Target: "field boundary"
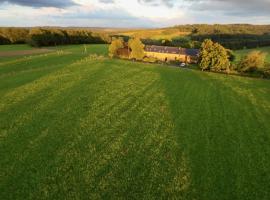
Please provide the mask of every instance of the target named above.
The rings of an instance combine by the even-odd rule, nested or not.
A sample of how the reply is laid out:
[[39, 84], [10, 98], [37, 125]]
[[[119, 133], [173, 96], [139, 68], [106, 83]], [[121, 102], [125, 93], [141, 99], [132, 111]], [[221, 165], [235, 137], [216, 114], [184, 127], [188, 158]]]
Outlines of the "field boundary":
[[30, 55], [39, 54], [46, 53], [54, 51], [55, 50], [49, 49], [35, 49], [31, 50], [24, 50], [10, 51], [6, 51], [0, 52], [0, 57], [6, 57], [21, 56]]

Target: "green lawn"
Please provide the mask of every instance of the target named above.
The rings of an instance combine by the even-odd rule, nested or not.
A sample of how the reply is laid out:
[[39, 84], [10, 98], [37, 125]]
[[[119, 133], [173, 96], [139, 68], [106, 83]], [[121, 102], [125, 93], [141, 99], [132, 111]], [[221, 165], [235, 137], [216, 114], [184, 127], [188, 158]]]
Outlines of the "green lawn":
[[235, 51], [236, 53], [236, 60], [240, 60], [241, 58], [242, 57], [249, 53], [250, 52], [256, 50], [261, 51], [266, 53], [266, 61], [270, 63], [270, 46], [268, 47], [264, 47], [252, 49], [239, 50]]
[[30, 50], [34, 48], [26, 44], [21, 44], [19, 45], [0, 45], [0, 51], [13, 51], [26, 50]]
[[[234, 199], [269, 200], [270, 194], [270, 81], [194, 71], [158, 65], [144, 64], [83, 54], [83, 45], [61, 47], [64, 51], [0, 62], [0, 199], [168, 199], [229, 200]], [[88, 52], [106, 54], [106, 46], [102, 45], [88, 46]]]

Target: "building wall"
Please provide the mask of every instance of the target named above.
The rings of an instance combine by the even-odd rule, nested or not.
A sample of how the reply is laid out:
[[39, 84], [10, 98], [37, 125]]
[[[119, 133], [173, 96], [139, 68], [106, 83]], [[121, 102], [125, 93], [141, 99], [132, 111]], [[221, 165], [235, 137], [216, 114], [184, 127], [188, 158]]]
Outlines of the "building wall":
[[161, 61], [175, 61], [186, 62], [190, 63], [191, 62], [191, 58], [189, 56], [177, 54], [160, 53], [156, 52], [145, 52], [145, 55], [148, 57], [153, 57]]

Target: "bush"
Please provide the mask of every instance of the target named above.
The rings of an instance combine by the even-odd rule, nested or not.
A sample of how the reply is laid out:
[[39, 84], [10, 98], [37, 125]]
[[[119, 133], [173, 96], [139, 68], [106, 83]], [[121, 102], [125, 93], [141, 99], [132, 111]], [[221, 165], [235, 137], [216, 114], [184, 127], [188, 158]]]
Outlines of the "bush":
[[9, 44], [11, 43], [10, 40], [5, 37], [0, 35], [0, 45]]
[[265, 64], [265, 58], [266, 54], [259, 51], [253, 51], [251, 52], [241, 59], [241, 60], [238, 64], [238, 71], [243, 72], [251, 72], [260, 71], [264, 68]]
[[262, 71], [263, 77], [266, 78], [270, 78], [270, 63], [266, 63], [264, 69]]
[[226, 49], [228, 56], [230, 62], [233, 62], [236, 58], [236, 56], [232, 50], [228, 49]]
[[143, 58], [144, 63], [145, 62], [152, 63], [156, 63], [157, 61], [157, 59], [152, 57], [147, 57]]

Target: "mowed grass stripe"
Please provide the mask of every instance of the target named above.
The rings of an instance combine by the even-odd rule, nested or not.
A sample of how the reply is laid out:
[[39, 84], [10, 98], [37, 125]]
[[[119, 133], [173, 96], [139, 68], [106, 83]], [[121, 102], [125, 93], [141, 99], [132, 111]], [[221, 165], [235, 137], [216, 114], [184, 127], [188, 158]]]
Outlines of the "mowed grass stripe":
[[[269, 102], [269, 95], [256, 95], [265, 90], [269, 92], [268, 82], [259, 80], [223, 76], [200, 74], [198, 78], [188, 76], [187, 84], [179, 90], [174, 86], [175, 80], [186, 79], [179, 73], [172, 74], [167, 70], [160, 72], [164, 75], [164, 79], [170, 99], [173, 116], [178, 116], [173, 120], [176, 125], [176, 133], [179, 137], [179, 144], [184, 145], [182, 149], [185, 149], [188, 156], [192, 161], [191, 166], [193, 177], [194, 187], [203, 192], [199, 195], [201, 200], [211, 197], [211, 199], [222, 199], [220, 194], [223, 194], [225, 200], [229, 196], [233, 199], [245, 199], [251, 196], [260, 199], [266, 198], [269, 194], [267, 189], [269, 177], [263, 175], [269, 170], [270, 163], [266, 159], [269, 155], [269, 147], [266, 147], [269, 136], [270, 124], [264, 120], [270, 120], [270, 113], [266, 110], [259, 106], [254, 105], [248, 96], [254, 94], [259, 104]], [[241, 95], [237, 93], [230, 87], [224, 83], [224, 79], [236, 87], [240, 84], [246, 83], [246, 88], [249, 88], [248, 95]], [[260, 92], [251, 88], [261, 88]], [[180, 103], [174, 102], [178, 99]], [[193, 126], [194, 122], [197, 126]], [[251, 184], [249, 180], [253, 180]]]
[[[134, 134], [135, 138], [130, 137], [127, 141], [131, 141], [137, 138], [138, 146], [138, 150], [135, 145], [133, 154], [137, 154], [141, 147], [141, 143], [145, 146], [149, 146], [150, 153], [148, 153], [149, 157], [145, 157], [145, 153], [146, 153], [144, 148], [141, 149], [143, 152], [136, 156], [143, 157], [143, 160], [135, 165], [135, 169], [139, 167], [141, 169], [143, 162], [149, 160], [149, 164], [153, 162], [152, 159], [155, 160], [161, 156], [159, 150], [164, 144], [159, 144], [160, 142], [164, 143], [169, 135], [165, 135], [171, 132], [169, 131], [162, 131], [163, 127], [162, 123], [167, 122], [162, 120], [164, 117], [160, 119], [160, 115], [158, 116], [156, 112], [151, 115], [150, 114], [152, 110], [152, 106], [156, 104], [156, 102], [158, 106], [162, 103], [159, 99], [163, 96], [159, 96], [160, 91], [157, 91], [158, 88], [153, 91], [152, 87], [154, 82], [158, 79], [158, 74], [154, 72], [148, 71], [144, 71], [134, 65], [134, 68], [130, 68], [127, 71], [123, 72], [121, 67], [111, 65], [109, 69], [113, 69], [114, 73], [110, 74], [105, 81], [101, 81], [100, 87], [104, 86], [104, 90], [101, 90], [101, 93], [97, 95], [99, 97], [93, 102], [93, 109], [88, 110], [90, 111], [89, 115], [90, 119], [89, 120], [87, 116], [85, 119], [80, 119], [83, 112], [83, 110], [79, 113], [74, 113], [81, 123], [82, 129], [83, 132], [87, 131], [86, 136], [77, 134], [73, 136], [69, 135], [56, 135], [60, 138], [54, 140], [55, 146], [51, 141], [48, 148], [48, 142], [44, 142], [46, 149], [50, 149], [54, 147], [57, 149], [53, 149], [53, 153], [56, 154], [55, 158], [61, 158], [65, 157], [69, 155], [69, 150], [74, 144], [75, 138], [80, 138], [79, 142], [87, 141], [85, 149], [79, 153], [85, 152], [89, 152], [89, 146], [89, 142], [95, 138], [92, 145], [100, 148], [100, 151], [97, 151], [98, 158], [102, 155], [113, 158], [119, 154], [119, 151], [124, 151], [129, 147], [127, 146], [123, 149], [121, 147], [121, 139], [122, 135], [117, 136], [117, 131], [120, 127], [120, 131], [125, 127], [124, 133], [120, 133], [123, 134], [128, 135], [132, 133], [131, 130], [136, 131], [140, 127], [144, 125], [140, 123], [138, 125], [136, 120], [130, 123], [126, 124], [126, 119], [130, 118], [136, 113], [140, 111], [141, 113], [138, 114], [138, 121], [147, 124], [147, 128], [150, 132], [143, 131], [142, 134], [148, 134], [146, 135], [135, 135]], [[30, 128], [30, 132], [33, 132], [32, 127], [40, 121], [40, 123], [47, 120], [42, 119], [38, 120], [40, 114], [43, 119], [44, 116], [42, 110], [37, 113], [30, 122], [23, 122], [23, 127], [19, 129], [22, 131], [16, 138], [21, 141], [19, 147], [16, 151], [25, 151], [25, 149], [19, 149], [22, 147], [26, 148], [29, 152], [23, 159], [21, 158], [23, 162], [27, 162], [29, 155], [33, 156], [35, 152], [39, 152], [38, 156], [35, 160], [46, 155], [41, 156], [43, 151], [38, 151], [34, 148], [42, 148], [42, 141], [49, 137], [55, 138], [55, 135], [47, 135], [49, 130], [45, 130], [35, 131], [37, 133], [41, 133], [41, 135], [36, 138], [31, 139], [31, 137], [27, 136], [29, 133], [25, 135]], [[76, 96], [68, 95], [70, 98], [63, 104], [60, 97], [58, 102], [62, 102], [63, 107], [57, 104], [57, 102], [51, 102], [53, 106], [52, 108], [46, 107], [47, 110], [53, 110], [55, 113], [57, 108], [61, 107], [61, 111], [58, 117], [58, 120], [64, 118], [68, 121], [74, 117], [69, 109], [71, 105], [73, 105], [80, 100], [80, 95]], [[59, 123], [49, 125], [54, 129], [61, 130], [62, 134], [66, 131], [74, 130], [70, 126], [66, 127], [61, 127], [62, 121]], [[113, 103], [113, 105], [119, 104], [117, 109], [111, 109], [110, 105], [107, 110], [96, 109], [95, 102], [99, 108], [100, 103], [105, 106], [108, 104]], [[17, 171], [18, 177], [18, 181], [15, 176], [10, 180], [17, 182], [19, 181], [22, 175], [25, 169], [21, 165], [22, 173]], [[92, 173], [91, 177], [96, 179], [95, 183], [99, 177], [99, 170], [95, 169]], [[136, 109], [136, 103], [138, 97], [144, 99], [144, 97], [148, 97]], [[97, 159], [98, 163], [91, 166], [97, 168], [98, 164], [100, 165], [101, 169], [106, 167], [107, 163], [102, 164], [99, 159]], [[95, 187], [91, 193], [98, 195], [102, 190], [102, 186], [99, 188]], [[156, 182], [152, 179], [150, 187], [148, 191], [153, 193], [155, 191], [153, 185]], [[128, 94], [135, 96], [128, 102], [122, 101]], [[159, 173], [154, 176], [163, 177], [161, 173], [153, 167], [152, 169], [152, 173]], [[64, 161], [69, 163], [71, 160], [73, 165], [81, 160], [80, 159], [74, 163], [74, 161], [69, 157]], [[123, 195], [131, 188], [123, 188], [123, 191], [117, 195]], [[62, 187], [63, 191], [67, 189], [72, 185], [67, 186], [63, 185], [57, 185], [57, 187]], [[132, 162], [128, 163], [124, 160], [120, 162], [123, 162], [127, 164], [121, 168], [128, 168]], [[152, 153], [154, 153], [153, 157], [150, 156], [152, 151], [155, 144], [156, 144], [157, 151]], [[151, 177], [150, 174], [146, 176], [149, 172], [149, 168], [146, 168], [145, 177], [146, 181], [148, 176]], [[115, 85], [111, 85], [112, 82], [120, 79], [122, 80], [121, 83], [116, 83]], [[90, 153], [88, 161], [91, 162], [94, 153]], [[147, 191], [143, 193], [138, 192], [137, 196], [145, 195], [149, 192]], [[153, 135], [154, 133], [165, 134], [164, 137]], [[59, 156], [57, 153], [58, 149], [62, 147], [63, 149]], [[150, 79], [145, 79], [144, 82], [140, 83], [142, 77], [147, 77]], [[119, 187], [122, 185], [122, 187], [127, 186], [127, 182], [123, 182]], [[8, 141], [12, 142], [15, 139], [10, 136]], [[27, 138], [27, 143], [23, 143], [22, 140], [23, 138]], [[78, 143], [76, 146], [77, 148], [81, 148], [82, 144]], [[87, 82], [85, 82], [80, 85], [86, 87], [87, 87]], [[79, 90], [79, 88], [76, 88], [76, 91], [82, 93], [84, 90]], [[169, 142], [166, 145], [168, 149], [172, 144]], [[175, 172], [167, 168], [167, 173]], [[159, 117], [155, 119], [157, 120], [152, 121], [152, 117]], [[150, 98], [150, 106], [146, 103]], [[116, 113], [118, 117], [109, 115]], [[91, 180], [89, 176], [88, 185], [91, 185], [90, 180]], [[12, 182], [7, 181], [8, 185], [12, 185]], [[81, 109], [81, 104], [75, 104]], [[89, 88], [88, 87], [89, 91], [93, 91], [93, 88]], [[65, 97], [65, 92], [60, 91]], [[43, 124], [41, 127], [46, 128], [45, 124]], [[85, 124], [90, 125], [90, 127], [85, 127]], [[118, 91], [122, 91], [117, 97]], [[175, 180], [176, 184], [182, 184]], [[164, 111], [167, 110], [166, 107], [163, 107]], [[100, 85], [95, 85], [96, 89]], [[109, 87], [110, 91], [105, 90]], [[35, 142], [40, 143], [36, 146]], [[133, 184], [128, 186], [131, 187], [135, 185]], [[138, 183], [137, 187], [139, 188], [140, 184]], [[174, 191], [173, 185], [171, 191]], [[104, 104], [101, 102], [105, 99]], [[167, 152], [163, 152], [167, 154], [165, 155], [170, 154]], [[131, 90], [133, 94], [129, 94]], [[83, 137], [87, 137], [87, 139], [83, 139]], [[145, 180], [141, 180], [142, 184]], [[91, 71], [88, 75], [91, 76]], [[149, 94], [144, 96], [144, 93]], [[63, 168], [63, 165], [58, 166]], [[122, 75], [118, 76], [120, 72]], [[72, 123], [75, 127], [77, 125]], [[98, 135], [102, 133], [105, 135]], [[143, 141], [147, 142], [145, 145]], [[132, 160], [135, 158], [131, 156]], [[30, 166], [34, 164], [29, 163]], [[123, 172], [120, 170], [118, 173]], [[158, 192], [162, 195], [161, 191]], [[108, 78], [112, 76], [112, 79]], [[112, 99], [116, 99], [113, 102]], [[121, 117], [124, 113], [125, 117], [123, 116]], [[170, 141], [174, 141], [171, 138]], [[63, 170], [62, 168], [57, 170]], [[58, 177], [61, 179], [64, 177]], [[82, 188], [76, 188], [79, 190]], [[156, 165], [159, 164], [157, 161]], [[135, 125], [134, 129], [132, 127]], [[170, 124], [169, 129], [171, 129]], [[7, 144], [10, 143], [6, 141]], [[94, 161], [96, 160], [94, 156]], [[68, 164], [66, 162], [65, 166]], [[68, 93], [72, 93], [71, 91]], [[116, 120], [115, 122], [112, 120]], [[59, 143], [63, 143], [62, 145]], [[72, 154], [74, 153], [72, 150]], [[65, 107], [67, 110], [66, 112]], [[70, 141], [71, 143], [67, 142]]]
[[[4, 96], [0, 99], [2, 107], [1, 116], [0, 167], [0, 197], [7, 199], [35, 199], [39, 197], [46, 199], [175, 199], [265, 199], [269, 198], [270, 150], [269, 146], [270, 136], [269, 112], [270, 98], [270, 90], [269, 81], [204, 73], [179, 69], [92, 56], [88, 57], [81, 53], [82, 46], [62, 47], [70, 53], [70, 63], [62, 60], [66, 57], [59, 55], [59, 62], [55, 59], [55, 65], [60, 64], [55, 70], [47, 71], [52, 62], [42, 59], [40, 70], [44, 69], [44, 76], [32, 71], [37, 61], [32, 62], [32, 66], [14, 67], [14, 76], [6, 77], [7, 89], [0, 89]], [[15, 83], [21, 74], [33, 75], [27, 82]], [[94, 45], [89, 52], [106, 52], [104, 47]]]

